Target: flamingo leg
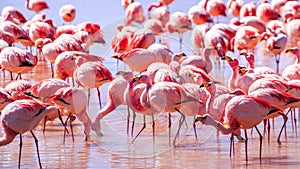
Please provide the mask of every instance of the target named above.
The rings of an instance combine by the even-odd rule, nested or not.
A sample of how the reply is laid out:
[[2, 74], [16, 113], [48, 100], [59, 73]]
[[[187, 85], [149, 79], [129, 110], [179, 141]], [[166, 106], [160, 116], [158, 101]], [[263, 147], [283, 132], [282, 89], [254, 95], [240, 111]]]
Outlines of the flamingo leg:
[[132, 140], [131, 145], [135, 140], [141, 133], [146, 127], [146, 123], [145, 116], [144, 114], [143, 117], [144, 123], [142, 128], [135, 137], [135, 138]]
[[[193, 123], [194, 134], [196, 139], [197, 140], [198, 140], [196, 128], [196, 123]], [[194, 122], [196, 118], [195, 115], [193, 120]]]
[[132, 126], [131, 133], [131, 137], [133, 137], [134, 129], [135, 122], [136, 116], [136, 114], [133, 110], [133, 117]]
[[276, 73], [279, 74], [279, 66], [280, 58], [280, 54], [276, 55], [275, 54], [276, 66]]
[[259, 158], [260, 156], [260, 161], [261, 163], [262, 149], [262, 140], [263, 138], [260, 132], [257, 127], [256, 125], [255, 128], [258, 133], [260, 138], [259, 137], [260, 141], [260, 151]]
[[230, 158], [233, 153], [234, 156], [234, 133], [231, 133], [230, 142]]
[[179, 49], [181, 53], [182, 51], [182, 47], [183, 39], [182, 34], [178, 34], [179, 36], [179, 42], [180, 44]]
[[246, 129], [244, 129], [245, 137], [245, 149], [246, 161], [248, 164], [248, 148], [247, 150], [248, 140], [247, 133]]
[[91, 93], [90, 92], [90, 88], [88, 88], [88, 102], [87, 103], [89, 109], [90, 97]]
[[268, 137], [267, 135], [268, 139], [268, 146], [270, 143], [270, 120], [268, 118], [268, 129], [267, 127], [268, 131]]
[[19, 157], [18, 168], [20, 168], [21, 159], [22, 145], [23, 144], [22, 141], [22, 134], [20, 134], [20, 138], [19, 149]]
[[40, 157], [38, 145], [38, 140], [34, 134], [32, 130], [30, 130], [31, 133], [35, 141], [36, 148], [38, 157], [39, 165], [41, 169], [42, 167]]
[[281, 129], [277, 139], [277, 142], [280, 146], [281, 144], [280, 137], [283, 130], [283, 128], [285, 128], [286, 123], [288, 119], [288, 117], [283, 113], [279, 113], [282, 117], [283, 115], [284, 122]]
[[[63, 144], [65, 144], [65, 143], [66, 129], [65, 131], [64, 129], [64, 133]], [[70, 113], [64, 123], [64, 125], [66, 125], [68, 120], [69, 120], [70, 116]]]
[[58, 111], [58, 117], [64, 127], [64, 129], [67, 133], [68, 135], [69, 133], [69, 132], [66, 127], [66, 124], [63, 122], [62, 117], [59, 110]]
[[102, 108], [101, 95], [99, 88], [97, 88], [98, 97], [100, 108], [101, 110]]
[[264, 127], [263, 128], [263, 135], [265, 136], [267, 124], [267, 119], [264, 119], [263, 122]]
[[51, 69], [52, 74], [51, 77], [54, 78], [54, 74], [53, 65], [54, 64], [50, 63]]
[[169, 134], [169, 147], [171, 144], [171, 115], [169, 112], [168, 120], [169, 124], [168, 122]]
[[152, 132], [153, 136], [153, 143], [155, 143], [155, 124], [154, 115], [152, 113], [152, 122], [153, 134]]
[[130, 113], [129, 106], [127, 106], [127, 136], [129, 136], [129, 127], [130, 117]]
[[74, 139], [73, 126], [72, 122], [76, 119], [76, 117], [71, 115], [70, 113], [70, 118], [69, 122], [71, 131], [72, 139], [72, 140], [74, 144]]
[[47, 114], [44, 119], [43, 128], [43, 134], [45, 137], [45, 131], [47, 118]]
[[297, 135], [297, 120], [296, 115], [295, 108], [294, 106], [292, 110], [294, 119], [295, 129], [296, 137]]
[[178, 136], [179, 138], [179, 133], [183, 123], [184, 122], [186, 118], [184, 114], [182, 114], [176, 107], [175, 110], [181, 114], [181, 119], [179, 121], [179, 126], [176, 134], [173, 141], [173, 145], [175, 145], [175, 143]]
[[12, 71], [11, 73], [10, 71], [11, 81], [13, 81], [13, 76]]

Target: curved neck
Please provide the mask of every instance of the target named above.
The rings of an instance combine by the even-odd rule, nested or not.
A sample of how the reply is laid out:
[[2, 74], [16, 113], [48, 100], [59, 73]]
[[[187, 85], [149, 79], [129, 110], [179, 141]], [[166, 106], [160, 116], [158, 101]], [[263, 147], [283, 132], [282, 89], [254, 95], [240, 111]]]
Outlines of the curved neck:
[[143, 107], [147, 109], [150, 109], [151, 107], [150, 102], [149, 104], [148, 94], [150, 87], [151, 89], [151, 84], [147, 83], [147, 85], [143, 92], [142, 91], [141, 98], [141, 102]]
[[229, 79], [228, 80], [228, 87], [230, 90], [234, 90], [236, 88], [235, 83], [236, 80], [239, 72], [238, 68], [232, 68], [232, 73]]
[[296, 56], [297, 56], [297, 62], [295, 63], [300, 64], [300, 49], [299, 51]]
[[206, 124], [214, 127], [218, 130], [221, 131], [222, 134], [229, 134], [233, 132], [231, 128], [227, 128], [221, 123], [215, 120], [213, 120], [209, 123], [211, 124]]
[[149, 6], [147, 10], [148, 10], [149, 13], [152, 9], [153, 8], [157, 8], [162, 6], [163, 4], [160, 2], [156, 3], [153, 3]]
[[2, 129], [3, 135], [0, 139], [0, 146], [3, 146], [8, 144], [12, 142], [18, 133], [17, 133], [9, 128], [2, 120]]
[[206, 68], [207, 73], [209, 73], [212, 69], [212, 64], [210, 59], [211, 49], [204, 49], [203, 55], [206, 62], [205, 68]]
[[95, 118], [95, 122], [96, 120], [99, 121], [104, 117], [111, 112], [116, 109], [116, 107], [120, 104], [115, 105], [114, 100], [113, 102], [113, 97], [111, 93], [110, 91], [108, 101], [106, 105], [98, 112]]

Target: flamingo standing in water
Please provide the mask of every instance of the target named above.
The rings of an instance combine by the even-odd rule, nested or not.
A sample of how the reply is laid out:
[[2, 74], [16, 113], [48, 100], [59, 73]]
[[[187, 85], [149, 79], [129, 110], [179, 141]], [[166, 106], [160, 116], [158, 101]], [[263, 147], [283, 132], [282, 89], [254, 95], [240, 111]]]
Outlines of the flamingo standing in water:
[[[63, 114], [68, 116], [65, 122], [65, 125], [69, 119], [72, 136], [73, 143], [74, 141], [73, 128], [72, 123], [75, 119], [75, 115], [78, 119], [78, 120], [82, 122], [84, 126], [84, 131], [85, 137], [86, 135], [85, 141], [89, 141], [90, 139], [90, 129], [91, 121], [89, 116], [88, 115], [86, 110], [87, 106], [87, 97], [85, 93], [82, 89], [71, 87], [63, 87], [65, 88], [61, 88], [54, 93], [53, 95], [49, 96], [49, 101], [58, 105], [63, 113]], [[65, 144], [65, 138], [66, 128], [64, 131], [64, 141], [63, 141]]]
[[25, 95], [25, 92], [32, 87], [32, 85], [29, 81], [25, 80], [15, 80], [17, 81], [13, 81], [9, 83], [5, 86], [5, 89], [13, 98], [17, 100], [22, 99], [31, 99], [32, 97]]
[[3, 49], [0, 54], [0, 64], [2, 68], [3, 69], [8, 71], [11, 72], [11, 80], [13, 80], [12, 72], [16, 73], [19, 75], [15, 78], [18, 79], [19, 76], [21, 80], [22, 79], [21, 74], [24, 73], [31, 71], [37, 63], [37, 56], [32, 54], [31, 52], [24, 50], [21, 49], [17, 47], [7, 47]]
[[173, 12], [175, 13], [171, 14], [169, 22], [166, 24], [166, 28], [169, 33], [172, 33], [177, 32], [179, 36], [180, 48], [180, 53], [182, 50], [182, 37], [183, 33], [184, 33], [189, 30], [192, 30], [192, 25], [191, 21], [186, 13], [180, 12]]
[[43, 11], [41, 10], [49, 9], [49, 7], [45, 1], [46, 0], [26, 0], [25, 6], [26, 6], [28, 10], [32, 11], [37, 13]]
[[[260, 141], [260, 154], [259, 156], [261, 161], [262, 141], [262, 136], [257, 127], [258, 124], [269, 116], [276, 114], [282, 115], [283, 110], [264, 101], [255, 97], [242, 95], [243, 96], [237, 96], [231, 99], [227, 104], [225, 108], [225, 113], [224, 120], [223, 124], [213, 119], [211, 115], [207, 114], [203, 116], [197, 116], [195, 122], [199, 121], [203, 124], [213, 126], [223, 134], [228, 134], [236, 132], [237, 130], [244, 129], [245, 135], [245, 148], [246, 162], [248, 162], [248, 155], [247, 151], [248, 139], [246, 130], [255, 127], [259, 135]], [[231, 137], [231, 141], [230, 145], [233, 145], [233, 137]]]
[[42, 167], [39, 152], [38, 144], [38, 140], [34, 134], [32, 130], [36, 128], [40, 121], [49, 113], [57, 109], [57, 107], [53, 106], [45, 105], [33, 100], [17, 100], [7, 105], [1, 112], [1, 116], [2, 130], [3, 134], [0, 140], [0, 147], [11, 143], [18, 134], [20, 135], [19, 160], [18, 164], [18, 168], [20, 168], [21, 162], [21, 155], [23, 142], [22, 141], [22, 134], [26, 133], [26, 132], [30, 131], [35, 141], [35, 146], [36, 144], [39, 166], [41, 169]]
[[88, 99], [89, 97], [90, 99], [90, 89], [92, 88], [96, 88], [98, 93], [98, 97], [99, 101], [100, 109], [102, 109], [102, 105], [101, 100], [100, 91], [99, 87], [103, 85], [104, 83], [111, 82], [113, 79], [111, 72], [101, 63], [97, 62], [87, 62], [83, 63], [83, 59], [78, 58], [76, 61], [77, 68], [75, 69], [74, 74], [73, 76], [75, 81], [78, 85], [89, 89]]
[[[126, 89], [128, 85], [128, 81], [125, 79], [133, 79], [133, 77], [134, 77], [132, 72], [126, 72], [120, 71], [116, 74], [119, 75], [123, 76], [121, 77], [117, 77], [113, 79], [108, 88], [108, 98], [107, 103], [97, 114], [91, 125], [92, 130], [94, 130], [98, 136], [102, 135], [100, 131], [101, 130], [100, 121], [103, 118], [114, 110], [120, 105], [125, 105], [124, 94]], [[127, 134], [129, 131], [129, 117], [130, 115], [128, 113], [127, 130]]]
[[70, 4], [65, 4], [67, 5], [62, 6], [59, 11], [59, 14], [62, 18], [64, 22], [71, 22], [75, 19], [76, 15], [76, 11], [74, 6]]
[[286, 53], [290, 52], [291, 53], [297, 56], [297, 58], [296, 63], [288, 66], [284, 69], [282, 73], [282, 77], [286, 79], [287, 80], [300, 79], [300, 51], [298, 47], [292, 47], [294, 48], [290, 48], [286, 50]]

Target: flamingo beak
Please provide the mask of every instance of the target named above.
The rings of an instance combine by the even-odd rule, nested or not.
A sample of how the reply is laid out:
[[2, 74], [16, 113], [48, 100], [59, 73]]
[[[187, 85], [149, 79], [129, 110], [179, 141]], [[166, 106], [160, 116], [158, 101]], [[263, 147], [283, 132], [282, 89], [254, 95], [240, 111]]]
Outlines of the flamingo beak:
[[294, 49], [290, 48], [286, 50], [285, 53], [292, 52], [293, 50]]
[[203, 122], [206, 118], [206, 116], [196, 116], [194, 123], [199, 122], [197, 121]]
[[124, 71], [119, 71], [115, 74], [118, 75], [125, 75], [127, 73]]
[[221, 58], [221, 60], [225, 60], [229, 62], [230, 61], [232, 61], [232, 58], [229, 56], [225, 56]]
[[242, 52], [241, 51], [240, 56], [246, 56], [244, 57], [248, 56], [248, 53], [246, 52]]

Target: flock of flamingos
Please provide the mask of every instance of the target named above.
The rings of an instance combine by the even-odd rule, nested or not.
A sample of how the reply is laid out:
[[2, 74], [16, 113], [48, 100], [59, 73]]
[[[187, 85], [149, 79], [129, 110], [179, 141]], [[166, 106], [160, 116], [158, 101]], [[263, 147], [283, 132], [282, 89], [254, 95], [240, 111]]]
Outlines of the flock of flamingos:
[[[241, 0], [229, 0], [226, 4], [221, 0], [202, 0], [196, 5], [191, 7], [187, 12], [175, 12], [170, 14], [169, 8], [174, 0], [160, 0], [151, 4], [147, 9], [149, 15], [145, 16], [141, 3], [130, 0], [122, 0], [126, 18], [123, 25], [118, 26], [111, 45], [115, 54], [111, 57], [123, 62], [129, 67], [131, 71], [119, 71], [115, 77], [102, 62], [105, 58], [89, 54], [89, 47], [94, 43], [105, 43], [104, 34], [97, 23], [83, 22], [75, 26], [69, 23], [76, 18], [76, 9], [71, 3], [60, 8], [59, 15], [66, 24], [58, 26], [47, 16], [40, 11], [50, 8], [44, 0], [27, 0], [25, 4], [27, 9], [37, 13], [28, 21], [16, 7], [8, 6], [3, 8], [0, 20], [0, 65], [3, 81], [12, 80], [7, 85], [0, 88], [0, 105], [2, 129], [0, 147], [10, 143], [20, 134], [19, 167], [21, 163], [22, 134], [30, 131], [35, 140], [40, 169], [42, 167], [39, 155], [38, 141], [33, 131], [42, 120], [45, 126], [47, 121], [52, 121], [59, 118], [64, 128], [64, 136], [69, 132], [66, 126], [69, 122], [72, 135], [72, 123], [76, 118], [82, 123], [87, 142], [90, 138], [91, 129], [101, 136], [101, 119], [121, 105], [126, 105], [134, 112], [149, 116], [153, 116], [162, 112], [168, 113], [169, 119], [167, 123], [171, 126], [171, 113], [176, 112], [180, 113], [179, 127], [173, 142], [174, 146], [180, 129], [184, 123], [186, 116], [194, 116], [194, 123], [200, 122], [214, 127], [223, 134], [231, 134], [230, 146], [233, 151], [234, 137], [245, 142], [246, 160], [247, 162], [247, 129], [255, 128], [260, 137], [260, 161], [263, 136], [257, 127], [262, 121], [270, 140], [270, 120], [282, 115], [284, 120], [277, 141], [281, 145], [280, 137], [288, 119], [287, 114], [291, 112], [291, 122], [296, 124], [295, 109], [300, 106], [300, 51], [297, 43], [300, 39], [300, 5], [298, 1], [278, 0], [245, 3]], [[167, 32], [179, 34], [180, 51], [182, 47], [182, 34], [190, 30], [192, 31], [191, 39], [196, 53], [187, 57], [185, 53], [174, 53], [159, 37]], [[33, 84], [26, 80], [21, 75], [32, 71], [40, 60], [46, 60], [51, 66], [52, 76]], [[232, 72], [227, 84], [220, 83], [209, 74], [213, 68], [212, 58], [217, 62], [222, 59], [228, 63]], [[95, 119], [90, 119], [87, 109], [89, 102], [90, 92], [86, 95], [84, 89], [97, 88], [100, 107]], [[265, 66], [255, 67], [255, 57], [266, 57], [254, 54], [256, 46], [260, 45], [260, 50], [274, 57], [275, 70]], [[289, 53], [296, 58], [296, 62], [279, 71], [281, 53]], [[107, 104], [102, 108], [99, 86], [109, 82]], [[218, 23], [218, 17], [225, 17], [229, 15], [233, 18], [227, 23]], [[249, 62], [247, 67], [238, 64], [243, 58]], [[155, 123], [153, 119], [153, 141], [155, 138]], [[145, 125], [133, 140], [145, 129]], [[229, 52], [237, 57], [228, 57]], [[64, 122], [62, 116], [66, 116]], [[243, 136], [241, 130], [245, 130]]]

